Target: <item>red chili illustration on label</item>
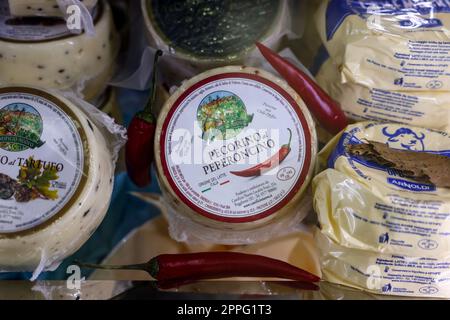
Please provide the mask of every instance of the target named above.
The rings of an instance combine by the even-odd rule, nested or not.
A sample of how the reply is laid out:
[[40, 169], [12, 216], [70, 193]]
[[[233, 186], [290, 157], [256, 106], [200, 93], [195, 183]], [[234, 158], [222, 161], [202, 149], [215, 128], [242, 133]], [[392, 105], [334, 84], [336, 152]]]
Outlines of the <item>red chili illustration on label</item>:
[[270, 158], [263, 162], [253, 167], [240, 171], [231, 171], [230, 173], [237, 176], [244, 177], [251, 177], [260, 176], [263, 172], [268, 171], [278, 166], [287, 157], [291, 150], [292, 131], [288, 127], [289, 135], [289, 140], [287, 144], [282, 145], [279, 151], [274, 155]]

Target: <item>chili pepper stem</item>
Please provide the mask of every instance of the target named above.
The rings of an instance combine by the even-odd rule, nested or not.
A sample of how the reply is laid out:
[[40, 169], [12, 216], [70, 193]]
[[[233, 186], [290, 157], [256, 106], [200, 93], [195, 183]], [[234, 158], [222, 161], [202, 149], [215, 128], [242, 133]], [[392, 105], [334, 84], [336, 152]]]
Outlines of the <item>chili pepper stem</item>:
[[284, 146], [290, 147], [292, 139], [292, 132], [290, 128], [287, 128], [287, 129], [289, 132], [289, 138], [288, 143]]
[[159, 264], [157, 258], [152, 258], [149, 262], [145, 263], [129, 265], [103, 265], [87, 263], [84, 263], [77, 261], [74, 262], [81, 267], [89, 268], [93, 269], [114, 270], [136, 270], [145, 271], [149, 273], [152, 277], [156, 279], [159, 272]]
[[115, 270], [141, 270], [146, 269], [147, 265], [146, 263], [141, 264], [127, 265], [105, 265], [93, 264], [89, 263], [75, 262], [78, 266], [86, 268], [94, 269]]

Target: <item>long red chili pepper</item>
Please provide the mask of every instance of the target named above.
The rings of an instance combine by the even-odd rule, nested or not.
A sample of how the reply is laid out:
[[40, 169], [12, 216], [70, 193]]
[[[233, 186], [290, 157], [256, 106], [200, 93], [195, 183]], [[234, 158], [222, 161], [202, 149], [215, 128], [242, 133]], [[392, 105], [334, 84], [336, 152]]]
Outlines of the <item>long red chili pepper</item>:
[[240, 171], [230, 171], [231, 174], [242, 177], [249, 177], [260, 176], [263, 172], [268, 171], [279, 165], [287, 156], [291, 150], [292, 131], [288, 128], [290, 136], [287, 144], [282, 145], [279, 151], [274, 155], [270, 158], [263, 162], [253, 167]]
[[260, 43], [255, 43], [264, 57], [272, 66], [288, 83], [300, 96], [304, 101], [309, 109], [321, 126], [331, 133], [336, 134], [343, 130], [348, 125], [348, 121], [339, 104], [335, 101], [316, 83], [305, 73], [290, 62]]
[[234, 277], [269, 277], [287, 279], [308, 282], [316, 282], [321, 281], [319, 277], [285, 262], [264, 256], [232, 252], [204, 252], [200, 253], [176, 254], [163, 254], [151, 259], [149, 262], [141, 264], [114, 266], [78, 263], [81, 267], [105, 269], [140, 270], [145, 271], [159, 281], [182, 281], [183, 279], [192, 280], [216, 279]]
[[130, 178], [138, 187], [145, 187], [151, 183], [151, 166], [154, 159], [154, 152], [153, 148], [154, 144], [154, 139], [156, 127], [156, 120], [152, 113], [152, 107], [155, 102], [156, 92], [156, 71], [158, 58], [162, 55], [162, 51], [158, 50], [155, 55], [151, 79], [152, 83], [151, 94], [149, 99], [144, 109], [135, 114], [127, 130], [128, 140], [126, 144], [125, 157], [127, 171]]

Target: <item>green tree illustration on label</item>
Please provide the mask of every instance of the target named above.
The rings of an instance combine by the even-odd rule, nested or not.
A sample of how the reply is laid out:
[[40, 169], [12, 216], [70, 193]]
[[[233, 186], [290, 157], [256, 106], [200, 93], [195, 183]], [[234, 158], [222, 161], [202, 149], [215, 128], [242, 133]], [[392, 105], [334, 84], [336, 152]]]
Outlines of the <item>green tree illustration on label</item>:
[[202, 130], [202, 139], [211, 141], [215, 139], [222, 140], [226, 140], [234, 137], [237, 135], [253, 121], [253, 114], [249, 115], [243, 102], [237, 95], [227, 91], [217, 91], [210, 94], [203, 99], [200, 104], [197, 111], [197, 119]]
[[46, 143], [40, 140], [43, 129], [43, 122], [41, 116], [36, 109], [29, 105], [24, 103], [12, 103], [0, 109], [0, 148], [7, 151], [18, 152], [39, 147]]

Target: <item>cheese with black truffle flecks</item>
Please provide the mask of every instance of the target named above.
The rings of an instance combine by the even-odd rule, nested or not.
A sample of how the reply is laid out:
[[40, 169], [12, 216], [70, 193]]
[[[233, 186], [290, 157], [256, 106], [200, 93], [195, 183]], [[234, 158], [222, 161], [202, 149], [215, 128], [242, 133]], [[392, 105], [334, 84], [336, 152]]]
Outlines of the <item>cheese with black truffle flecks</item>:
[[[8, 0], [10, 14], [13, 16], [23, 17], [28, 16], [62, 16], [64, 15], [59, 6], [57, 0]], [[78, 0], [82, 3], [89, 9], [91, 9], [97, 4], [97, 0]]]
[[54, 268], [66, 257], [73, 253], [90, 237], [102, 220], [108, 208], [113, 186], [114, 163], [104, 135], [90, 118], [76, 105], [63, 97], [29, 87], [0, 87], [0, 261], [0, 271], [29, 271]]
[[72, 90], [82, 93], [86, 100], [91, 100], [102, 93], [114, 71], [114, 63], [118, 50], [119, 39], [115, 29], [110, 8], [106, 1], [102, 1], [95, 16], [95, 36], [91, 37], [85, 34], [75, 35], [70, 33], [63, 19], [37, 18], [37, 24], [25, 19], [19, 19], [0, 15], [0, 85], [24, 85], [37, 86], [51, 89]]
[[221, 230], [239, 230], [256, 228], [270, 223], [283, 216], [296, 213], [296, 207], [302, 199], [313, 173], [317, 143], [313, 120], [302, 100], [285, 82], [262, 70], [241, 66], [231, 66], [207, 71], [185, 82], [168, 100], [159, 114], [155, 145], [155, 155], [160, 185], [167, 200], [176, 213], [204, 225]]

